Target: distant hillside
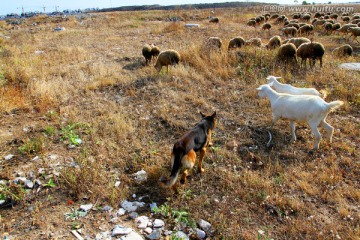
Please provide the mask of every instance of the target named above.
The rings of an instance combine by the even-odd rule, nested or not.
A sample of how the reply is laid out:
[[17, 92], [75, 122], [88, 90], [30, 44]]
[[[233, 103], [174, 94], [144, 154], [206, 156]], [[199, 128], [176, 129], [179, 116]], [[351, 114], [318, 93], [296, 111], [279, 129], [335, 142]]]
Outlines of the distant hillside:
[[164, 10], [185, 9], [194, 9], [194, 8], [198, 9], [219, 8], [224, 8], [243, 7], [256, 6], [264, 4], [265, 3], [255, 2], [227, 2], [223, 3], [214, 3], [194, 4], [172, 5], [164, 6], [156, 4], [154, 5], [129, 6], [125, 6], [112, 8], [105, 8], [97, 11], [101, 12], [122, 11], [130, 11], [151, 10]]

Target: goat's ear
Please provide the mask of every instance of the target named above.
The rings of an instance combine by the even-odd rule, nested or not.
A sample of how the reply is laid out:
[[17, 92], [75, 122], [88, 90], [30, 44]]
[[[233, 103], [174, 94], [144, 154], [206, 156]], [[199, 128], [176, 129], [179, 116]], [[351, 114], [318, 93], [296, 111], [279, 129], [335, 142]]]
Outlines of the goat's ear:
[[202, 118], [206, 117], [205, 113], [204, 115], [201, 111], [199, 112], [202, 117]]
[[274, 77], [277, 79], [281, 79], [283, 77]]

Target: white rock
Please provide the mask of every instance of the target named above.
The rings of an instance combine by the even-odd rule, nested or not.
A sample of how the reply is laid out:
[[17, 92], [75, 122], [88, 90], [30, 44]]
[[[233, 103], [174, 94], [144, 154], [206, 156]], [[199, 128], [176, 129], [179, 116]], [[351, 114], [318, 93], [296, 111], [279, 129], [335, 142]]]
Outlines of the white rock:
[[121, 182], [120, 181], [116, 181], [118, 182], [115, 182], [114, 186], [117, 187], [119, 187]]
[[144, 238], [139, 234], [133, 231], [132, 232], [125, 236], [123, 236], [119, 239], [122, 240], [144, 240]]
[[134, 174], [134, 180], [139, 183], [143, 182], [147, 180], [147, 175], [146, 171], [142, 170], [137, 172]]
[[115, 225], [114, 229], [113, 230], [111, 235], [113, 236], [124, 235], [130, 234], [133, 230], [131, 228], [123, 227], [125, 226]]
[[32, 189], [34, 187], [34, 183], [30, 180], [26, 180], [24, 184], [24, 187], [28, 189]]
[[164, 226], [165, 224], [163, 220], [159, 219], [155, 219], [154, 224], [153, 222], [153, 227], [156, 228], [160, 228]]
[[204, 220], [200, 219], [199, 218], [198, 223], [199, 227], [206, 232], [210, 230], [211, 230], [211, 224], [208, 222]]
[[88, 211], [93, 207], [93, 204], [85, 204], [87, 205], [82, 205], [80, 206], [80, 210], [87, 212]]
[[111, 236], [109, 231], [105, 231], [107, 232], [104, 232], [97, 234], [95, 240], [111, 240]]
[[135, 221], [137, 223], [137, 227], [141, 229], [143, 229], [147, 228], [149, 220], [150, 219], [146, 216], [140, 216], [136, 218]]
[[197, 238], [202, 239], [204, 239], [206, 236], [206, 234], [203, 230], [196, 228], [196, 232]]
[[138, 217], [138, 213], [136, 212], [131, 212], [129, 215], [130, 218], [133, 219], [134, 219]]
[[0, 200], [0, 205], [3, 205], [5, 202], [5, 200]]
[[[151, 234], [153, 230], [151, 229], [153, 228], [148, 227], [144, 229], [144, 232], [147, 234]], [[0, 205], [1, 205], [1, 204], [0, 203]]]
[[150, 207], [151, 211], [154, 211], [154, 208], [158, 207], [156, 206], [158, 205], [154, 202], [152, 203], [150, 203]]
[[5, 155], [4, 160], [10, 160], [15, 156], [11, 154], [10, 154], [6, 156]]
[[146, 236], [147, 239], [154, 240], [160, 239], [161, 235], [161, 230], [159, 229], [154, 230], [151, 234], [150, 234]]
[[146, 204], [144, 202], [140, 202], [134, 201], [136, 202], [130, 202], [125, 200], [121, 203], [121, 207], [125, 209], [125, 210], [129, 212], [133, 212], [137, 210], [139, 208], [137, 207], [142, 207]]
[[126, 211], [125, 209], [121, 208], [117, 211], [116, 215], [117, 213], [117, 216], [121, 216], [125, 215]]
[[353, 70], [360, 71], [360, 63], [342, 63], [341, 65], [340, 63], [340, 68], [341, 68], [349, 70]]
[[189, 238], [184, 232], [180, 231], [179, 231], [175, 233], [175, 237], [178, 239], [185, 240], [189, 240]]

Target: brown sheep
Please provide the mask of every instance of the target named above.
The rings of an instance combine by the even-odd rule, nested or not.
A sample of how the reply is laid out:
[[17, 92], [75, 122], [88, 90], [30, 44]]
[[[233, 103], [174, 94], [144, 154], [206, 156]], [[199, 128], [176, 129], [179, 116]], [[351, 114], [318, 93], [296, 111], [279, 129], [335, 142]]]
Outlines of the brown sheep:
[[261, 39], [259, 38], [252, 38], [246, 41], [245, 42], [245, 46], [255, 46], [260, 47], [261, 45]]
[[277, 36], [273, 36], [265, 46], [265, 48], [270, 49], [274, 49], [280, 46], [281, 46], [281, 40], [280, 36], [276, 35]]
[[262, 30], [265, 30], [263, 31], [268, 30], [270, 31], [271, 27], [272, 27], [270, 23], [266, 23], [262, 25]]
[[290, 35], [294, 37], [296, 35], [297, 31], [298, 30], [294, 27], [285, 27], [287, 28], [283, 28], [282, 31], [287, 38], [288, 36], [289, 35]]
[[221, 50], [222, 44], [222, 40], [220, 38], [216, 37], [209, 37], [206, 42], [206, 44], [210, 50]]
[[156, 63], [154, 67], [156, 68], [159, 73], [164, 65], [165, 66], [167, 67], [167, 73], [168, 71], [168, 66], [170, 65], [174, 65], [178, 64], [181, 59], [180, 54], [175, 50], [174, 50], [170, 49], [172, 50], [161, 51], [157, 59]]
[[309, 35], [313, 30], [313, 26], [308, 24], [305, 25], [299, 28], [298, 32], [301, 36], [302, 34]]
[[332, 31], [335, 31], [341, 28], [341, 24], [340, 23], [336, 23], [332, 25]]
[[152, 58], [152, 56], [151, 49], [152, 49], [150, 45], [147, 44], [143, 46], [142, 51], [142, 55], [144, 56], [145, 60], [145, 65], [148, 65], [150, 62]]
[[348, 16], [343, 16], [345, 17], [341, 17], [341, 18], [343, 22], [347, 22], [347, 24], [350, 20], [350, 17]]
[[307, 42], [311, 42], [308, 38], [302, 37], [298, 37], [300, 38], [292, 38], [288, 40], [288, 43], [293, 43], [296, 47], [297, 48], [302, 44]]
[[342, 57], [351, 56], [353, 52], [353, 48], [348, 44], [344, 44], [346, 45], [343, 45], [334, 49], [332, 52], [332, 54], [337, 55], [335, 56]]
[[348, 33], [349, 31], [350, 35], [348, 39], [349, 40], [353, 35], [353, 38], [354, 36], [353, 41], [355, 40], [359, 43], [360, 43], [357, 39], [358, 36], [360, 36], [360, 27], [352, 27], [348, 28]]
[[210, 19], [209, 22], [212, 23], [219, 23], [219, 18], [218, 17], [214, 17]]
[[236, 37], [232, 39], [229, 42], [228, 46], [228, 50], [235, 48], [241, 48], [244, 44], [245, 46], [245, 40], [241, 37]]
[[287, 25], [285, 26], [288, 27], [294, 27], [298, 30], [300, 27], [301, 26], [297, 23], [291, 22]]
[[315, 64], [316, 59], [318, 59], [320, 62], [320, 67], [322, 67], [322, 58], [325, 52], [325, 48], [324, 47], [321, 43], [315, 42], [312, 42], [308, 43], [304, 43], [299, 46], [296, 52], [296, 55], [302, 59], [300, 65], [302, 66], [304, 62], [305, 69], [306, 67], [306, 60], [309, 59], [310, 63], [310, 67], [313, 67]]
[[303, 14], [301, 17], [301, 19], [308, 22], [311, 18], [312, 17], [308, 14]]
[[343, 25], [340, 29], [336, 30], [341, 33], [345, 36], [347, 35], [348, 31], [349, 28], [352, 27], [357, 27], [357, 25], [355, 24], [347, 24]]
[[256, 21], [254, 20], [249, 20], [247, 23], [247, 25], [252, 27], [256, 28]]
[[333, 24], [329, 22], [325, 22], [323, 26], [326, 34], [330, 33], [332, 30], [332, 28]]
[[296, 65], [297, 65], [296, 52], [296, 48], [294, 44], [290, 43], [286, 43], [286, 44], [281, 45], [279, 49], [275, 58], [275, 61], [279, 63], [290, 63]]

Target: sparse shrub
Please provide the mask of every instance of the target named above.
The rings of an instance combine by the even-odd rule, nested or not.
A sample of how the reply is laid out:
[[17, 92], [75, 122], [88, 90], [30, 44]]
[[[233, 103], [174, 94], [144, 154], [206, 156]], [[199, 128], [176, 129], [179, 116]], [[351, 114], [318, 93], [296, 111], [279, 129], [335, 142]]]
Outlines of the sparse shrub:
[[43, 152], [44, 145], [44, 141], [43, 137], [34, 137], [36, 138], [31, 138], [25, 141], [25, 143], [17, 149], [19, 150], [21, 154], [26, 154], [31, 155], [41, 153]]

